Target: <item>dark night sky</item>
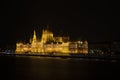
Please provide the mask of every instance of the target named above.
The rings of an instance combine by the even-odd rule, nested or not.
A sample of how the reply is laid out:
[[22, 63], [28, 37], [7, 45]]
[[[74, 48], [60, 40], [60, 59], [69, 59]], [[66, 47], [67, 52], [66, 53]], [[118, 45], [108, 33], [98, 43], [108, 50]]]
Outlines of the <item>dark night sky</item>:
[[32, 35], [34, 28], [37, 32], [37, 34], [41, 34], [42, 29], [46, 27], [46, 26], [48, 23], [50, 28], [54, 33], [58, 33], [62, 32], [65, 34], [69, 34], [71, 39], [75, 39], [80, 38], [88, 40], [88, 42], [96, 42], [105, 41], [120, 40], [119, 33], [120, 35], [119, 26], [120, 26], [119, 23], [120, 22], [119, 17], [120, 19], [119, 12], [119, 7], [117, 2], [110, 2], [109, 0], [99, 1], [93, 1], [89, 0], [87, 1], [83, 0], [75, 2], [75, 0], [71, 1], [57, 1], [59, 0], [53, 1], [50, 0], [48, 1], [43, 0], [45, 1], [37, 0], [39, 1], [32, 0], [34, 1], [28, 0], [22, 0], [24, 1], [18, 0], [13, 0], [5, 1], [5, 0], [0, 2], [0, 39], [0, 46], [7, 45], [15, 45], [16, 41], [18, 41], [22, 40], [27, 41]]

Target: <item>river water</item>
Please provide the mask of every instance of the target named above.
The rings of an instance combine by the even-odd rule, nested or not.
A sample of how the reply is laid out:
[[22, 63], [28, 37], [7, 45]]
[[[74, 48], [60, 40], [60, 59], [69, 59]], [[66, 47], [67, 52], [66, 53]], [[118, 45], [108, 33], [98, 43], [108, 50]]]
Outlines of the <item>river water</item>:
[[116, 80], [120, 79], [119, 75], [120, 73], [120, 65], [119, 67], [120, 62], [118, 61], [113, 60], [109, 61], [105, 60], [101, 60], [83, 59], [79, 59], [61, 58], [51, 58], [47, 57], [31, 56], [0, 56], [0, 66], [1, 72], [0, 70], [1, 75], [0, 80], [35, 80], [106, 80], [112, 79]]

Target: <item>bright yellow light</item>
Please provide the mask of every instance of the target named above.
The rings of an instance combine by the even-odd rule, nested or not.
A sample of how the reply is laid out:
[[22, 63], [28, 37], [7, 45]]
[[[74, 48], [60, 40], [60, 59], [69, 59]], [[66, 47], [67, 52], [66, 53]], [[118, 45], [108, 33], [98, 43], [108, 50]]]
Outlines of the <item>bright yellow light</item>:
[[[16, 50], [17, 54], [18, 52], [22, 53], [29, 52], [33, 53], [31, 52], [35, 53], [33, 52], [38, 53], [45, 53], [43, 52], [47, 53], [51, 52], [62, 53], [66, 54], [73, 53], [83, 53], [87, 54], [88, 52], [88, 43], [87, 41], [83, 41], [69, 42], [71, 41], [64, 42], [65, 36], [63, 40], [63, 37], [54, 37], [52, 32], [51, 32], [47, 30], [43, 30], [43, 31], [42, 35], [41, 40], [37, 38], [35, 30], [34, 31], [33, 38], [29, 40], [32, 42], [30, 44], [16, 43]], [[67, 40], [67, 37], [66, 38]]]

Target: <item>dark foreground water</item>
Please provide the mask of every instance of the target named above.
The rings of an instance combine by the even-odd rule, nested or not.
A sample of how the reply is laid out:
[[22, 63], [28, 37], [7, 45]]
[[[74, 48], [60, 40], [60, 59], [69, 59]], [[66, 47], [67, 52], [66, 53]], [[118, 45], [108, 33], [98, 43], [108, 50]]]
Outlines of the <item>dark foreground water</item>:
[[16, 56], [18, 57], [12, 56], [0, 56], [0, 70], [1, 75], [0, 76], [0, 80], [35, 80], [109, 80], [111, 79], [116, 80], [120, 80], [120, 62], [118, 61], [113, 60], [111, 61], [97, 60], [79, 59], [72, 59], [54, 58], [47, 58], [36, 56], [30, 57], [32, 56]]

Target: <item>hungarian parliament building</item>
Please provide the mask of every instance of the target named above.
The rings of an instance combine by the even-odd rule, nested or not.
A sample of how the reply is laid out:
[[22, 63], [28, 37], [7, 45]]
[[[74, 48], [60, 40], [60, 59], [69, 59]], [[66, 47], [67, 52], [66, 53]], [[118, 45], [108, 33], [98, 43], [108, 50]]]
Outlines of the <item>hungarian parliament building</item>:
[[85, 39], [85, 41], [78, 40], [80, 41], [70, 41], [68, 36], [64, 37], [66, 36], [63, 36], [55, 37], [51, 31], [47, 29], [45, 29], [42, 31], [42, 35], [40, 40], [36, 35], [35, 29], [34, 32], [33, 36], [30, 40], [30, 43], [25, 44], [27, 43], [17, 42], [16, 45], [16, 53], [22, 54], [26, 53], [30, 54], [31, 53], [39, 53], [43, 54], [52, 53], [58, 54], [57, 53], [63, 54], [76, 53], [74, 54], [78, 53], [87, 54], [88, 52], [88, 43]]

